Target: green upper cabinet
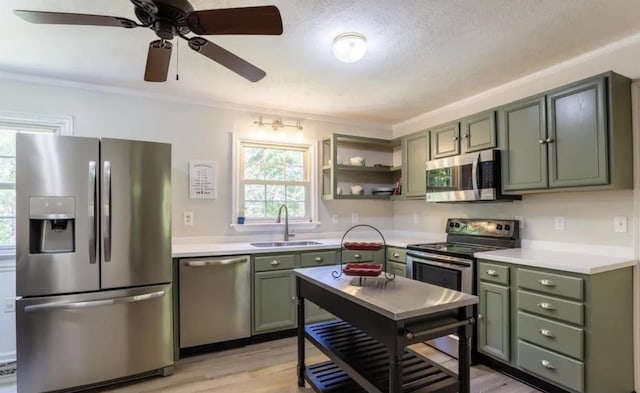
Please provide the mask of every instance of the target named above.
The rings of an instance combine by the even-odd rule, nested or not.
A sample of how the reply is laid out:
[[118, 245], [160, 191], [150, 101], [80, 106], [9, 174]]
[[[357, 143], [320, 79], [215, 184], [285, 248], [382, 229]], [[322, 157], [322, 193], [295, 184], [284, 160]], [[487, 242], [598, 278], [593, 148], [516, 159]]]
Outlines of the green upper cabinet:
[[459, 141], [460, 137], [460, 123], [455, 122], [436, 127], [431, 129], [431, 136], [432, 140], [431, 151], [431, 158], [434, 159], [442, 158], [460, 154], [460, 145]]
[[460, 121], [462, 153], [468, 153], [497, 147], [496, 134], [495, 111], [488, 111], [468, 117]]
[[508, 191], [547, 188], [547, 151], [544, 141], [546, 137], [545, 105], [544, 96], [540, 96], [507, 105], [500, 110], [501, 122], [501, 134], [504, 145], [502, 153], [502, 174], [503, 190]]
[[403, 181], [402, 192], [403, 197], [410, 198], [424, 198], [426, 190], [426, 162], [429, 158], [429, 131], [423, 131], [418, 133], [409, 135], [402, 139], [402, 177]]
[[549, 188], [608, 184], [608, 156], [605, 99], [605, 78], [599, 78], [569, 88], [553, 92], [547, 95], [548, 119], [548, 137], [544, 140], [548, 148], [549, 160]]

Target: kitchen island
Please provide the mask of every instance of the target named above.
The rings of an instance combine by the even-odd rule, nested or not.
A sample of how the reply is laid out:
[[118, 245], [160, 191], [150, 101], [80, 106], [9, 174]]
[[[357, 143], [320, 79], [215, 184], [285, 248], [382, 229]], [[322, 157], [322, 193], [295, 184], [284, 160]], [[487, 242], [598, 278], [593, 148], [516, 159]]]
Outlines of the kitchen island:
[[[298, 324], [298, 385], [303, 387], [305, 380], [318, 392], [387, 392], [391, 393], [410, 392], [455, 392], [468, 393], [470, 389], [470, 364], [473, 317], [473, 306], [479, 299], [475, 296], [401, 277], [389, 281], [383, 276], [362, 278], [343, 275], [337, 279], [332, 276], [337, 266], [328, 266], [315, 268], [295, 269]], [[405, 346], [457, 332], [459, 339], [459, 371], [457, 375], [407, 350]], [[341, 319], [304, 326], [304, 302], [306, 298]], [[331, 359], [326, 362], [307, 366], [305, 362], [305, 337]]]

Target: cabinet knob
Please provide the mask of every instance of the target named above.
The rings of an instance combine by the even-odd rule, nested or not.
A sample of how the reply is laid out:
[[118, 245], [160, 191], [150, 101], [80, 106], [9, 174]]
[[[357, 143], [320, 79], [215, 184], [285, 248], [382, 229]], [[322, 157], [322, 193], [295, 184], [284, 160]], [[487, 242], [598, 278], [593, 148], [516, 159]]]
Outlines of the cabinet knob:
[[478, 314], [478, 319], [481, 320], [483, 319], [483, 315], [482, 314]]
[[543, 309], [546, 310], [552, 311], [556, 309], [555, 308], [552, 304], [545, 302], [541, 302], [543, 303], [538, 303], [538, 306]]
[[400, 254], [396, 252], [397, 253], [393, 253], [393, 257], [397, 258], [401, 255]]
[[487, 275], [492, 276], [498, 276], [498, 273], [494, 270], [490, 269], [486, 271]]
[[554, 287], [555, 285], [556, 284], [552, 281], [547, 279], [543, 279], [539, 280], [539, 283], [544, 286], [550, 287]]
[[456, 141], [459, 139], [456, 135], [454, 138], [453, 136], [453, 140]]
[[548, 369], [555, 369], [555, 368], [551, 363], [550, 361], [546, 360], [541, 360], [540, 362], [542, 366]]
[[272, 260], [270, 263], [271, 266], [277, 266], [281, 263], [277, 260]]
[[354, 255], [353, 257], [357, 259], [359, 259], [363, 257], [359, 254], [354, 254]]
[[297, 299], [294, 295], [292, 298], [292, 301], [296, 301]]
[[321, 257], [317, 257], [316, 256], [315, 261], [319, 263], [323, 261], [323, 258]]
[[555, 338], [555, 336], [551, 330], [542, 328], [544, 329], [540, 329], [539, 332], [541, 335], [550, 338]]
[[553, 143], [554, 141], [554, 139], [549, 137], [547, 138], [546, 138], [545, 142], [548, 143]]
[[538, 142], [540, 143], [538, 144], [542, 144], [546, 143], [544, 139], [540, 139]]
[[465, 139], [469, 137], [469, 134], [464, 134], [463, 137]]

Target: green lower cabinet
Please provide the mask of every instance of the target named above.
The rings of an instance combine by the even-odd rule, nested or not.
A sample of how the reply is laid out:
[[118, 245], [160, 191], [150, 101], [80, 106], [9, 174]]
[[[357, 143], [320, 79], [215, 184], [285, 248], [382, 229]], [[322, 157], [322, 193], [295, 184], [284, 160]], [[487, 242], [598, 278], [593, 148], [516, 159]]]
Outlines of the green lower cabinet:
[[336, 318], [334, 316], [322, 308], [313, 303], [309, 301], [305, 300], [305, 323], [309, 324], [328, 320]]
[[255, 273], [254, 280], [254, 314], [253, 333], [255, 334], [287, 329], [296, 328], [295, 278], [292, 270], [279, 270], [281, 271], [259, 272]]
[[530, 371], [535, 374], [563, 386], [579, 392], [584, 392], [584, 364], [568, 357], [541, 348], [519, 340], [518, 345], [518, 365], [524, 369]]
[[396, 275], [402, 277], [406, 277], [406, 264], [391, 261], [387, 261], [387, 271]]
[[480, 300], [479, 305], [478, 340], [478, 350], [493, 357], [510, 362], [510, 288], [504, 286], [481, 282], [479, 285], [479, 296]]

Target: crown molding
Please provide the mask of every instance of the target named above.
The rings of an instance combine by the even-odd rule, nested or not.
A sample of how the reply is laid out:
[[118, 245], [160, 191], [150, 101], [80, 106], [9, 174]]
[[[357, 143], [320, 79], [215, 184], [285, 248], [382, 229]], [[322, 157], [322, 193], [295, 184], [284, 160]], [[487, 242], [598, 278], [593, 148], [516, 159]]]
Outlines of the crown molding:
[[204, 98], [163, 94], [145, 91], [141, 89], [128, 88], [94, 83], [82, 82], [23, 73], [0, 70], [0, 79], [12, 81], [16, 81], [60, 87], [77, 89], [151, 99], [189, 104], [229, 110], [282, 117], [291, 117], [306, 120], [334, 123], [350, 126], [370, 128], [378, 130], [392, 131], [392, 123], [370, 122], [350, 119], [341, 117], [302, 112], [297, 112], [285, 109], [261, 107]]

